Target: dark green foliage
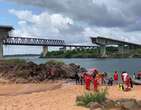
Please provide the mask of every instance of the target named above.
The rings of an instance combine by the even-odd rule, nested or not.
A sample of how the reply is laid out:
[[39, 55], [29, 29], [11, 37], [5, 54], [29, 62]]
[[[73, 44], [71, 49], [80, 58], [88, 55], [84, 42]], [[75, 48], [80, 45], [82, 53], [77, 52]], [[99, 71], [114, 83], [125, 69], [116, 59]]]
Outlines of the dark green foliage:
[[[100, 58], [101, 56], [100, 51], [100, 47], [93, 49], [80, 49], [74, 50], [58, 51], [54, 51], [48, 52], [47, 56], [45, 57], [50, 58]], [[125, 51], [122, 53], [118, 51], [118, 47], [114, 47], [110, 46], [111, 47], [106, 47], [106, 53], [107, 57], [114, 58], [126, 58], [137, 57], [141, 57], [141, 49], [137, 48], [139, 49], [131, 49], [129, 51], [127, 47], [123, 48], [127, 50], [128, 51]]]
[[107, 92], [107, 88], [105, 89], [103, 89], [98, 92], [88, 93], [86, 93], [82, 96], [77, 97], [76, 102], [78, 106], [82, 106], [89, 107], [89, 104], [92, 102], [96, 102], [101, 103], [105, 101], [106, 99]]
[[97, 49], [84, 49], [80, 50], [74, 50], [60, 51], [56, 51], [48, 52], [48, 53], [46, 57], [51, 58], [51, 57], [54, 58], [52, 57], [59, 58], [65, 58], [63, 57], [68, 58], [81, 58], [79, 57], [86, 58], [91, 58], [99, 56], [99, 53]]

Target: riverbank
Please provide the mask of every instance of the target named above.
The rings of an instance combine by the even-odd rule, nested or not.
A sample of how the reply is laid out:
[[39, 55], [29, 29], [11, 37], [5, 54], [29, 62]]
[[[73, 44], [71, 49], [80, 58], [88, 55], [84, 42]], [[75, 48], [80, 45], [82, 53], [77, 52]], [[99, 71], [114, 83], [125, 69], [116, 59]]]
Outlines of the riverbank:
[[[0, 84], [0, 106], [0, 110], [88, 110], [90, 109], [78, 106], [77, 106], [75, 101], [77, 96], [79, 96], [87, 92], [84, 87], [85, 86], [77, 85], [73, 84], [75, 83], [66, 83], [66, 81], [58, 81], [56, 82], [52, 82], [37, 84], [31, 84], [33, 83], [27, 84]], [[141, 95], [139, 95], [141, 92], [141, 86], [135, 86], [133, 90], [128, 92], [124, 92], [117, 89], [117, 86], [111, 86], [113, 87], [108, 87], [108, 98], [115, 100], [123, 98], [129, 98], [127, 99], [133, 98], [139, 100], [141, 100]]]
[[42, 53], [40, 57], [43, 58], [141, 58], [141, 49], [131, 50], [128, 52], [122, 52], [124, 53], [119, 52], [117, 47], [107, 47], [106, 55], [105, 56], [101, 56], [100, 48], [90, 49], [79, 49], [60, 51], [49, 51], [47, 55], [45, 56], [43, 56]]

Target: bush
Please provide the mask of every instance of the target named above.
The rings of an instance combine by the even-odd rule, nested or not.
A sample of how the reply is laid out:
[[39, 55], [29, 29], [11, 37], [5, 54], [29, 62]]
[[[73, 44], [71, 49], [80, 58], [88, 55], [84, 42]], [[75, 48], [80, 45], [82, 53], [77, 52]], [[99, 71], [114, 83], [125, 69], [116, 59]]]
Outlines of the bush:
[[107, 91], [107, 87], [106, 89], [103, 89], [97, 92], [90, 93], [86, 93], [82, 96], [77, 97], [76, 102], [78, 106], [82, 106], [89, 107], [89, 104], [92, 102], [96, 102], [101, 103], [106, 100]]
[[49, 61], [45, 64], [54, 65], [63, 65], [65, 63], [62, 61], [51, 60]]

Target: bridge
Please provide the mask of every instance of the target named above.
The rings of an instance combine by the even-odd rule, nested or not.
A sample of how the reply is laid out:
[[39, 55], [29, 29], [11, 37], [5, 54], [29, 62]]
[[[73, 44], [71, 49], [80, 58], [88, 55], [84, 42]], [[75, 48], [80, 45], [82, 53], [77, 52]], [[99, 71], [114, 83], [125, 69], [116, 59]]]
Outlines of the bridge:
[[48, 39], [31, 38], [25, 37], [14, 37], [10, 36], [10, 33], [14, 28], [10, 26], [0, 26], [0, 57], [3, 57], [3, 45], [21, 45], [36, 46], [42, 46], [43, 48], [42, 57], [43, 55], [43, 57], [47, 55], [48, 51], [48, 47], [51, 46], [62, 47], [64, 48], [60, 48], [64, 51], [65, 51], [67, 47], [70, 47], [71, 50], [72, 47], [79, 48], [94, 48], [97, 46], [85, 45], [76, 45], [66, 44], [64, 40]]
[[130, 50], [134, 49], [141, 48], [141, 44], [138, 44], [124, 41], [113, 39], [103, 37], [97, 36], [99, 37], [91, 37], [91, 39], [92, 43], [97, 44], [99, 47], [100, 45], [101, 50], [100, 48], [101, 52], [100, 52], [102, 57], [106, 57], [106, 46], [111, 45], [117, 45], [118, 47], [119, 53], [122, 53], [123, 54], [129, 51]]

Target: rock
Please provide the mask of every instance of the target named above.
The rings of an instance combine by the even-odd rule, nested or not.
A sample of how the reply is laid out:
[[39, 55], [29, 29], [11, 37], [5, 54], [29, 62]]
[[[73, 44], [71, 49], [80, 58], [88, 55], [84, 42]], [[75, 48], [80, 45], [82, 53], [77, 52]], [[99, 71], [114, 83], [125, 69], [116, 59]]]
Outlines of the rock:
[[[3, 78], [12, 82], [21, 83], [33, 82], [36, 83], [42, 82], [52, 78], [53, 77], [53, 79], [61, 79], [73, 77], [78, 70], [78, 65], [72, 64], [66, 65], [68, 64], [57, 64], [53, 65], [47, 64], [42, 64], [38, 65], [32, 62], [27, 62], [18, 64], [12, 63], [8, 64], [3, 62], [1, 63], [0, 61], [0, 77], [4, 77]], [[52, 77], [52, 75], [48, 73], [50, 72], [48, 72], [50, 68], [53, 69], [54, 74]]]
[[139, 101], [137, 101], [138, 106], [141, 107], [141, 100]]
[[101, 108], [95, 108], [97, 109], [92, 109], [95, 110], [104, 110]]
[[95, 110], [99, 109], [102, 110], [99, 108], [102, 108], [102, 105], [96, 102], [92, 102], [88, 105], [90, 106], [90, 110]]
[[133, 109], [138, 107], [138, 105], [135, 99], [121, 99], [115, 102], [118, 104], [116, 105], [121, 106], [128, 110], [133, 110]]
[[107, 108], [111, 108], [115, 107], [115, 102], [113, 100], [107, 99], [106, 98], [105, 102], [102, 103], [103, 106]]

